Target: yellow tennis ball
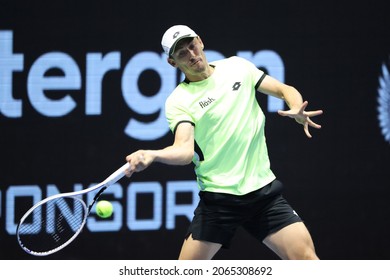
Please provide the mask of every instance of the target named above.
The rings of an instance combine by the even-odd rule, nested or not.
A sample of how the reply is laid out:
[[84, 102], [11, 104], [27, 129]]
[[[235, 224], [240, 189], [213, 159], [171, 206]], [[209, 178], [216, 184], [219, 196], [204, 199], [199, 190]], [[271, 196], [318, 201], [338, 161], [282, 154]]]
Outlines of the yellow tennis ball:
[[96, 205], [96, 212], [99, 217], [103, 218], [107, 218], [111, 216], [113, 212], [113, 206], [110, 202], [105, 200], [100, 200]]

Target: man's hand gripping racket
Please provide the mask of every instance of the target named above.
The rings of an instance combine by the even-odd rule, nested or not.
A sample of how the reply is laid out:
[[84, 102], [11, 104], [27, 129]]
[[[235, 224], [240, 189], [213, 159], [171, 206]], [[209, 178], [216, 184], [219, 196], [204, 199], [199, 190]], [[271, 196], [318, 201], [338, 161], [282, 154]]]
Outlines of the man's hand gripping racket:
[[[90, 213], [93, 206], [104, 191], [108, 187], [116, 182], [126, 175], [126, 171], [131, 167], [128, 162], [121, 167], [100, 183], [84, 190], [59, 194], [48, 197], [37, 203], [26, 212], [20, 220], [16, 232], [18, 243], [25, 252], [37, 256], [44, 256], [55, 253], [70, 244], [78, 235], [82, 230]], [[94, 191], [98, 191], [88, 207], [82, 199], [82, 195]]]

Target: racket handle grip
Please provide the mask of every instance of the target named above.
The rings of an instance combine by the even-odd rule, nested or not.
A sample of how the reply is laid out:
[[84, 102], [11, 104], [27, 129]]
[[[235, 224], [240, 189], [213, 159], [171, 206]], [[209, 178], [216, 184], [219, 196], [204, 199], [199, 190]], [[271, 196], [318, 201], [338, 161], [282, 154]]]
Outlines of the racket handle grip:
[[106, 185], [110, 185], [113, 184], [119, 180], [123, 177], [125, 176], [125, 172], [129, 167], [130, 169], [130, 165], [128, 162], [125, 164], [117, 170], [110, 175], [109, 177], [104, 180], [104, 182]]

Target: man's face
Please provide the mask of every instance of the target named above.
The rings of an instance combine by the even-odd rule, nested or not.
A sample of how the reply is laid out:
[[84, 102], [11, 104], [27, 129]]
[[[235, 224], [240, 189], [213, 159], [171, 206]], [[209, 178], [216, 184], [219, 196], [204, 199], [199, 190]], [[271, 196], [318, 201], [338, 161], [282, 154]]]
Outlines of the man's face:
[[204, 46], [199, 36], [194, 38], [185, 38], [179, 41], [177, 44], [174, 52], [169, 60], [170, 64], [174, 66], [179, 68], [187, 77], [196, 76], [199, 74], [204, 72], [207, 68], [207, 61], [203, 50]]

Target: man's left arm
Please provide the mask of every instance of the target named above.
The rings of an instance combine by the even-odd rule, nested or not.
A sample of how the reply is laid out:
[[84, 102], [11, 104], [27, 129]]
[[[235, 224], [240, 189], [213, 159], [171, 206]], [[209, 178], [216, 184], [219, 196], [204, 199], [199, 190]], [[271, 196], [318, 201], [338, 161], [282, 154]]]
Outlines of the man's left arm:
[[283, 116], [287, 116], [295, 119], [299, 123], [303, 125], [305, 134], [310, 138], [312, 137], [309, 131], [309, 126], [319, 129], [321, 126], [313, 122], [310, 118], [319, 115], [323, 113], [323, 110], [309, 111], [305, 111], [308, 104], [308, 102], [303, 100], [302, 96], [297, 89], [291, 86], [284, 84], [272, 77], [267, 75], [263, 80], [257, 89], [257, 90], [261, 92], [284, 100], [289, 108], [289, 110], [278, 110], [279, 115]]

